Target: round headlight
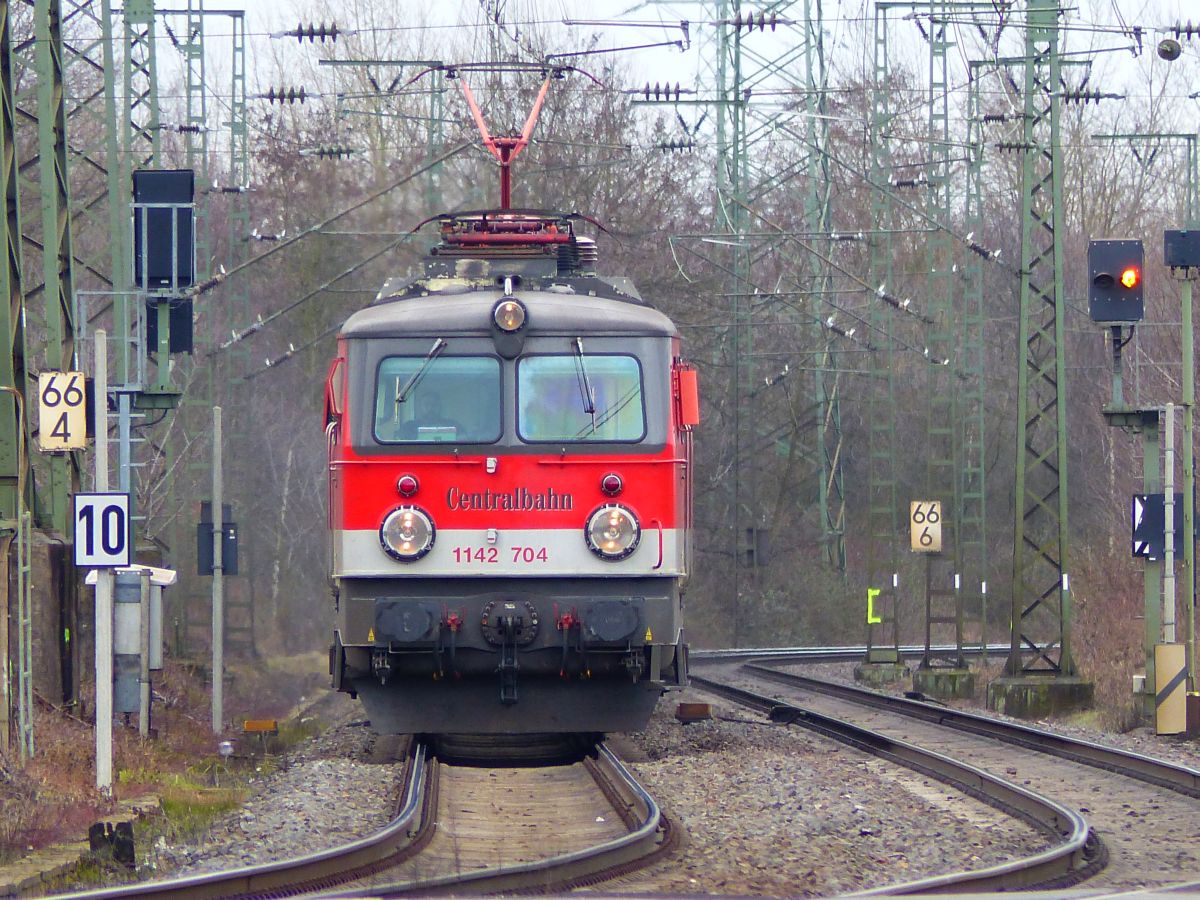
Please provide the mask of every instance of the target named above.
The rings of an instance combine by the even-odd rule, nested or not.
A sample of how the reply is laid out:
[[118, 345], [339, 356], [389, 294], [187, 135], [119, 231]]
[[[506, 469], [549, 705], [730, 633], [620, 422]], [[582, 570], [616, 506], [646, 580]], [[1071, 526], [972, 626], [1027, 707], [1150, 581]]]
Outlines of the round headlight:
[[386, 516], [380, 528], [380, 540], [383, 550], [391, 557], [402, 562], [410, 562], [421, 558], [433, 547], [435, 535], [435, 530], [432, 520], [423, 510], [413, 506], [404, 506], [394, 510]]
[[506, 332], [516, 332], [525, 324], [526, 316], [525, 308], [519, 301], [512, 299], [506, 299], [497, 304], [493, 312], [493, 316], [495, 323], [500, 330]]
[[585, 539], [590, 550], [602, 558], [609, 560], [618, 560], [626, 558], [636, 550], [640, 537], [640, 526], [635, 515], [625, 507], [615, 504], [600, 507], [589, 517], [585, 530]]

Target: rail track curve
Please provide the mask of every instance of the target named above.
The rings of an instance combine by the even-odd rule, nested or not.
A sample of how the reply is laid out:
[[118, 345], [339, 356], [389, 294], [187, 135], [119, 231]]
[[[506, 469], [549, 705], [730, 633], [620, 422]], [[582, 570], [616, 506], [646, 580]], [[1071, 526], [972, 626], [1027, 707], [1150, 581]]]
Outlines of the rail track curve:
[[[711, 678], [692, 678], [696, 686], [720, 692], [759, 686], [765, 681], [786, 690], [758, 700], [758, 707], [773, 717], [812, 727], [830, 717], [874, 735], [861, 746], [874, 753], [873, 742], [888, 750], [894, 743], [913, 744], [954, 758], [1009, 784], [1017, 782], [1079, 817], [1088, 816], [1090, 834], [1081, 857], [1059, 876], [1039, 862], [1050, 883], [1063, 884], [1089, 879], [1089, 885], [1110, 889], [1133, 889], [1191, 881], [1200, 876], [1200, 840], [1192, 836], [1187, 823], [1195, 821], [1200, 774], [1196, 769], [1003, 720], [780, 670], [761, 662], [720, 672], [725, 688]], [[972, 875], [956, 872], [952, 883], [977, 889], [1010, 889], [1028, 884], [1041, 875], [997, 871], [994, 878], [981, 871]], [[877, 893], [901, 893], [947, 889], [942, 878], [880, 889]], [[1023, 818], [1041, 817], [1045, 830], [1056, 829], [1055, 815], [1025, 809]], [[1001, 797], [989, 801], [1004, 808], [1008, 803]], [[986, 795], [990, 789], [982, 783], [977, 787]], [[943, 780], [961, 780], [949, 772]], [[1064, 846], [1074, 840], [1064, 834]], [[796, 663], [794, 657], [779, 663]]]

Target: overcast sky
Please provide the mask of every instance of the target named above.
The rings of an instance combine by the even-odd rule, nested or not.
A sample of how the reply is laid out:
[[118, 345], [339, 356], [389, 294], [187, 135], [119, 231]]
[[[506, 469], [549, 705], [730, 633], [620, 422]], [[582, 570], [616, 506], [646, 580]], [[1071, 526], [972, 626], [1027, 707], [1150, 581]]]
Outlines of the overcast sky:
[[[606, 49], [678, 41], [685, 36], [678, 23], [689, 21], [687, 50], [672, 45], [616, 54], [634, 73], [635, 83], [663, 81], [694, 88], [711, 67], [712, 10], [699, 4], [620, 0], [470, 0], [436, 3], [412, 0], [208, 0], [207, 9], [244, 9], [250, 46], [248, 81], [251, 95], [273, 86], [304, 86], [312, 93], [321, 87], [299, 74], [300, 66], [280, 72], [276, 59], [304, 61], [309, 72], [319, 50], [290, 38], [271, 38], [270, 34], [321, 21], [320, 9], [335, 9], [339, 30], [368, 29], [372, 9], [394, 31], [421, 34], [419, 20], [436, 25], [423, 33], [427, 55], [458, 62], [486, 58], [487, 35], [481, 3], [501, 8], [512, 33], [532, 23], [555, 29], [566, 49], [596, 35], [595, 46]], [[1187, 95], [1200, 89], [1200, 37], [1183, 43], [1183, 57], [1173, 64], [1161, 60], [1153, 50], [1168, 28], [1191, 17], [1200, 33], [1200, 0], [1078, 0], [1066, 14], [1065, 46], [1088, 53], [1093, 62], [1091, 88], [1122, 93], [1128, 101], [1108, 107], [1118, 121], [1139, 121], [1151, 88], [1170, 76], [1166, 96], [1180, 101], [1171, 111], [1177, 127], [1193, 131], [1200, 122], [1200, 103]], [[841, 77], [870, 71], [870, 28], [874, 5], [866, 0], [823, 0], [826, 58]], [[889, 34], [897, 57], [907, 55], [914, 70], [927, 79], [928, 55], [920, 21], [898, 8], [891, 13]], [[209, 19], [208, 84], [218, 102], [229, 95], [227, 24]], [[756, 33], [742, 43], [761, 58], [773, 58], [798, 44], [800, 29], [782, 25], [777, 33]], [[975, 29], [963, 26], [954, 33], [963, 42], [952, 51], [952, 88], [965, 85], [965, 60], [983, 55]], [[180, 61], [160, 29], [160, 90], [178, 89]], [[1010, 27], [1001, 53], [1021, 54], [1022, 29]], [[350, 55], [341, 49], [370, 43], [365, 34], [327, 47], [336, 56]], [[1144, 29], [1143, 52], [1135, 56], [1131, 37], [1120, 32], [1137, 27]], [[569, 60], [590, 71], [600, 71], [604, 60], [593, 56]], [[475, 48], [466, 59], [453, 57], [446, 36], [458, 39], [453, 46]], [[788, 74], [793, 86], [804, 78], [799, 60]], [[805, 5], [796, 1], [786, 12], [801, 14]], [[1024, 15], [1018, 11], [1012, 21], [1019, 25]], [[760, 8], [758, 4], [742, 3], [743, 9]]]
[[[646, 81], [689, 80], [701, 67], [697, 52], [711, 26], [705, 21], [715, 4], [657, 2], [650, 0], [487, 0], [489, 8], [502, 7], [505, 20], [519, 27], [521, 22], [560, 23], [565, 20], [586, 21], [590, 24], [563, 27], [564, 42], [597, 33], [601, 48], [679, 40], [679, 20], [689, 20], [693, 47], [684, 54], [672, 46], [620, 53]], [[1191, 18], [1200, 29], [1200, 4], [1195, 0], [1080, 0], [1063, 4], [1068, 6], [1069, 45], [1078, 48], [1109, 48], [1117, 75], [1134, 71], [1121, 58], [1132, 60], [1132, 54], [1122, 49], [1131, 43], [1115, 30], [1140, 26], [1145, 30], [1147, 59], [1153, 59], [1153, 50], [1165, 29]], [[320, 22], [311, 11], [334, 7], [340, 29], [354, 29], [356, 12], [372, 5], [371, 0], [256, 0], [209, 2], [210, 7], [246, 8], [248, 30], [257, 46], [272, 32], [295, 27], [298, 22]], [[826, 49], [830, 59], [842, 62], [867, 51], [858, 31], [874, 7], [865, 0], [824, 0], [822, 5], [826, 29]], [[433, 3], [422, 0], [373, 0], [377, 4], [449, 28], [460, 25], [459, 33], [481, 33], [481, 0]], [[921, 38], [915, 22], [905, 29], [902, 10], [892, 14], [900, 25], [895, 31], [899, 47], [910, 41], [919, 46]], [[1200, 38], [1185, 43], [1182, 64], [1200, 65]], [[270, 79], [261, 73], [251, 73], [251, 82], [263, 83]], [[803, 4], [796, 2], [787, 12], [801, 14]], [[768, 4], [742, 3], [743, 9], [756, 9]], [[770, 34], [762, 36], [762, 45], [769, 46]], [[614, 22], [639, 23], [618, 27]], [[1016, 40], [1019, 30], [1011, 29]]]

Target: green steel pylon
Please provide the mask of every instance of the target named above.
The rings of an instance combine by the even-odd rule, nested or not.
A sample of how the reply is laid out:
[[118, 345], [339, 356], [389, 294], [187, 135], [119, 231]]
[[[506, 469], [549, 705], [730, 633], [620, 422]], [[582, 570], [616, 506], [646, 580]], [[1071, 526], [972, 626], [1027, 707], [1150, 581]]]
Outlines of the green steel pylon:
[[[20, 207], [10, 3], [0, 0], [0, 186], [5, 200], [4, 231], [5, 258], [0, 264], [0, 331], [8, 341], [0, 363], [0, 571], [2, 575], [0, 617], [0, 751], [8, 754], [12, 732], [14, 680], [8, 675], [21, 664], [10, 656], [10, 623], [22, 597], [18, 588], [18, 603], [12, 603], [9, 575], [12, 543], [20, 540], [25, 499], [34, 479], [29, 477], [29, 446], [24, 413], [27, 386], [24, 295], [22, 291]], [[22, 631], [20, 616], [16, 616], [19, 637]], [[21, 704], [21, 689], [17, 687], [18, 708]], [[20, 709], [15, 717], [21, 722]]]
[[[785, 471], [791, 474], [803, 460], [806, 506], [810, 483], [822, 548], [832, 568], [844, 574], [846, 562], [843, 465], [846, 449], [841, 425], [841, 370], [835, 342], [850, 335], [829, 313], [832, 279], [837, 263], [809, 243], [826, 239], [832, 232], [830, 159], [822, 5], [819, 0], [772, 2], [751, 9], [736, 0], [703, 3], [704, 17], [714, 25], [699, 36], [715, 35], [715, 52], [700, 51], [700, 61], [712, 65], [699, 73], [700, 84], [715, 86], [712, 96], [661, 101], [680, 107], [704, 105], [714, 112], [716, 139], [716, 211], [713, 232], [722, 239], [697, 255], [720, 273], [731, 312], [725, 347], [731, 373], [727, 406], [733, 447], [729, 525], [735, 565], [730, 568], [735, 643], [743, 634], [742, 615], [760, 588], [766, 536], [774, 531], [793, 499], [759, 490], [764, 447], [774, 447], [786, 458]], [[767, 421], [773, 407], [765, 391], [780, 380], [774, 370], [765, 373], [753, 333], [768, 323], [795, 330], [794, 356], [805, 358], [806, 397], [801, 410], [790, 402], [791, 424]], [[803, 204], [799, 223], [774, 221], [763, 209], [777, 207], [780, 196], [793, 180]], [[802, 83], [803, 126], [788, 127], [797, 110], [760, 99], [781, 88], [792, 91]], [[773, 143], [790, 138], [801, 152], [783, 162]], [[778, 26], [797, 35], [795, 40], [762, 39], [757, 33]], [[789, 254], [790, 244], [800, 246], [800, 255]], [[784, 283], [795, 285], [795, 291], [781, 291]], [[798, 242], [795, 231], [808, 237]]]
[[[1007, 675], [1038, 674], [1073, 676], [1075, 671], [1070, 642], [1071, 602], [1068, 562], [1068, 534], [1063, 263], [1061, 146], [1059, 128], [1061, 82], [1058, 46], [1058, 0], [1029, 0], [1025, 35], [1021, 245], [1018, 414], [1016, 441], [1016, 516], [1014, 544], [1010, 650], [1006, 666]], [[1034, 651], [1027, 662], [1023, 650]]]
[[758, 506], [756, 467], [744, 461], [754, 447], [756, 423], [754, 399], [756, 376], [753, 360], [753, 290], [750, 285], [750, 249], [746, 246], [749, 174], [746, 141], [748, 103], [742, 93], [742, 30], [731, 23], [740, 9], [740, 0], [719, 0], [716, 6], [717, 36], [716, 84], [717, 96], [716, 137], [717, 141], [715, 230], [729, 236], [727, 293], [732, 305], [730, 344], [733, 374], [730, 385], [733, 416], [733, 450], [734, 470], [731, 524], [735, 557], [732, 569], [734, 602], [733, 645], [741, 644], [743, 612], [742, 597], [746, 575], [742, 570], [743, 555], [753, 560], [758, 543], [756, 536], [763, 522]]
[[[75, 366], [73, 264], [70, 192], [69, 188], [66, 101], [64, 85], [63, 40], [60, 0], [37, 0], [35, 7], [35, 31], [37, 70], [37, 98], [42, 209], [42, 250], [45, 320], [45, 363], [48, 370], [65, 371]], [[69, 522], [71, 497], [78, 488], [81, 474], [80, 456], [76, 452], [50, 455], [45, 507], [38, 518], [38, 526], [52, 528], [65, 537], [70, 534]]]
[[[768, 431], [761, 422], [763, 373], [755, 358], [754, 329], [764, 314], [758, 307], [773, 291], [756, 291], [753, 269], [788, 239], [785, 234], [763, 242], [756, 207], [773, 199], [789, 180], [803, 176], [804, 217], [801, 227], [808, 234], [823, 235], [831, 231], [831, 182], [826, 151], [830, 131], [825, 117], [827, 70], [824, 55], [821, 4], [806, 0], [802, 20], [789, 20], [787, 13], [798, 4], [780, 1], [748, 12], [739, 2], [716, 3], [713, 13], [718, 35], [714, 72], [717, 149], [717, 211], [715, 230], [731, 243], [721, 264], [732, 308], [730, 343], [733, 375], [730, 386], [734, 468], [731, 524], [738, 565], [731, 571], [736, 601], [734, 640], [740, 638], [742, 601], [757, 590], [762, 564], [763, 535], [779, 515], [769, 516], [760, 491], [757, 454]], [[801, 256], [794, 275], [805, 298], [798, 326], [806, 344], [797, 351], [813, 357], [808, 435], [802, 453], [812, 463], [821, 537], [830, 565], [845, 572], [845, 501], [842, 479], [843, 439], [840, 412], [840, 372], [834, 343], [837, 330], [826, 327], [823, 311], [831, 280], [828, 264], [815, 254]], [[787, 129], [777, 113], [755, 112], [751, 97], [778, 78], [794, 84], [796, 68], [804, 72], [806, 116], [801, 159], [772, 173], [763, 167], [772, 157], [760, 158], [755, 151]], [[772, 56], [750, 39], [756, 22], [777, 21], [801, 31], [801, 39]], [[789, 458], [798, 450], [789, 445]]]
[[[228, 134], [229, 166], [226, 176], [231, 193], [225, 195], [229, 204], [227, 240], [228, 248], [227, 268], [231, 269], [250, 259], [249, 136], [246, 83], [246, 31], [244, 15], [231, 12], [231, 92]], [[257, 625], [256, 606], [244, 579], [226, 580], [225, 611], [226, 642], [230, 653], [253, 657], [257, 655], [256, 635]], [[247, 279], [241, 278], [225, 286], [219, 302], [231, 321], [244, 322], [250, 319], [250, 286]], [[209, 369], [229, 373], [219, 381], [232, 391], [233, 376], [248, 371], [250, 363], [250, 347], [241, 341], [230, 349], [229, 353], [210, 361]], [[229, 414], [227, 428], [231, 436], [250, 434], [253, 430], [245, 420], [246, 405], [219, 396], [217, 400]], [[226, 469], [226, 481], [247, 483], [248, 469], [233, 462]], [[214, 307], [218, 301], [210, 293], [208, 303]]]
[[[814, 368], [814, 403], [817, 421], [816, 449], [819, 461], [818, 499], [822, 537], [828, 563], [843, 574], [846, 568], [845, 523], [846, 505], [841, 462], [844, 440], [841, 424], [840, 389], [840, 370], [836, 350], [837, 334], [824, 326], [823, 305], [834, 284], [828, 267], [822, 258], [810, 254], [805, 261], [809, 270], [812, 294], [810, 304], [812, 320], [811, 340], [819, 358]], [[804, 13], [806, 143], [807, 147], [807, 186], [804, 228], [812, 234], [827, 234], [833, 231], [830, 204], [832, 181], [826, 149], [829, 141], [829, 121], [827, 99], [828, 73], [825, 56], [820, 2], [805, 0]]]
[[155, 164], [161, 155], [161, 136], [158, 89], [155, 14], [154, 0], [126, 0], [123, 13], [124, 55], [122, 62], [122, 81], [124, 109], [121, 121], [122, 133], [122, 168], [128, 164], [130, 170]]
[[[32, 216], [23, 221], [22, 249], [27, 261], [24, 271], [24, 315], [33, 316], [45, 338], [44, 350], [36, 354], [35, 369], [64, 370], [72, 366], [74, 353], [73, 266], [68, 175], [67, 121], [61, 12], [58, 0], [38, 0], [33, 5], [33, 38], [11, 48], [10, 63], [19, 70], [28, 87], [21, 97], [14, 99], [23, 120], [36, 128], [36, 140], [23, 143], [32, 155], [18, 162], [17, 169], [26, 180], [25, 189], [41, 197], [41, 215], [35, 232]], [[41, 491], [34, 491], [32, 499], [36, 525], [67, 536], [70, 497], [79, 475], [78, 454], [54, 454], [37, 461], [42, 472]], [[36, 312], [33, 300], [41, 299], [41, 315]], [[33, 405], [27, 409], [27, 418], [36, 411]], [[28, 264], [35, 258], [41, 266]]]
[[[894, 356], [891, 338], [894, 317], [887, 313], [881, 304], [872, 303], [867, 308], [874, 349], [869, 353], [867, 531], [867, 594], [866, 603], [867, 641], [866, 664], [898, 664], [900, 660], [897, 610], [899, 589], [899, 524], [895, 456], [895, 397]], [[874, 14], [870, 128], [871, 168], [871, 220], [880, 231], [872, 236], [870, 244], [870, 276], [874, 285], [892, 284], [893, 273], [892, 234], [887, 228], [892, 216], [891, 192], [882, 186], [890, 184], [893, 168], [888, 137], [893, 116], [891, 108], [889, 41], [886, 6], [877, 3]]]
[[985, 390], [986, 384], [984, 332], [984, 257], [989, 253], [976, 239], [984, 227], [983, 189], [984, 167], [984, 112], [981, 101], [980, 63], [971, 62], [968, 96], [966, 153], [967, 157], [964, 226], [973, 243], [962, 262], [963, 277], [960, 288], [961, 306], [958, 327], [958, 349], [956, 369], [961, 379], [958, 389], [961, 399], [957, 430], [955, 455], [959, 462], [956, 519], [956, 571], [961, 574], [960, 596], [968, 621], [977, 624], [979, 636], [964, 642], [967, 647], [976, 645], [987, 662], [987, 589], [988, 565], [985, 450], [986, 444]]
[[[211, 204], [223, 201], [227, 206], [226, 269], [233, 269], [248, 258], [250, 226], [245, 14], [239, 10], [206, 10], [203, 0], [190, 0], [185, 11], [187, 37], [178, 44], [187, 66], [188, 141], [186, 145], [188, 165], [196, 172], [197, 216], [196, 282], [210, 279], [213, 242]], [[189, 512], [172, 520], [170, 541], [180, 572], [180, 583], [173, 596], [172, 635], [177, 651], [187, 655], [211, 639], [211, 611], [208, 582], [195, 574], [191, 525], [201, 497], [207, 497], [211, 486], [210, 447], [201, 437], [209, 431], [213, 405], [235, 410], [239, 405], [224, 402], [217, 394], [221, 370], [244, 372], [248, 362], [248, 347], [239, 343], [220, 356], [214, 356], [227, 323], [249, 320], [249, 292], [244, 279], [236, 279], [216, 294], [210, 291], [196, 296], [196, 355], [181, 364], [187, 384], [177, 415], [167, 456], [175, 460], [169, 485], [173, 508]], [[230, 71], [228, 117], [220, 136], [228, 138], [228, 168], [222, 171], [215, 166], [212, 153], [207, 54], [213, 49], [207, 26], [213, 16], [227, 21]], [[225, 636], [230, 653], [252, 657], [255, 652], [255, 611], [240, 586], [229, 582], [225, 602]], [[227, 434], [238, 434], [236, 411], [228, 423]], [[236, 468], [229, 469], [230, 480], [236, 477]]]
[[926, 313], [934, 320], [925, 341], [932, 360], [947, 360], [947, 365], [931, 364], [926, 369], [927, 424], [924, 451], [926, 464], [924, 499], [941, 501], [943, 549], [939, 554], [926, 554], [924, 650], [920, 665], [922, 669], [942, 667], [947, 663], [930, 650], [951, 631], [956, 648], [950, 666], [965, 669], [962, 647], [963, 617], [959, 594], [955, 589], [958, 547], [956, 518], [958, 481], [955, 442], [959, 412], [956, 367], [951, 364], [956, 358], [955, 307], [955, 243], [951, 236], [951, 151], [949, 121], [949, 76], [948, 55], [953, 46], [948, 36], [950, 0], [933, 0], [928, 5], [929, 84], [928, 161], [923, 170], [927, 179], [926, 208], [936, 227], [926, 237], [927, 278]]
[[[20, 214], [11, 17], [11, 4], [6, 0], [0, 0], [0, 186], [4, 199], [4, 257], [0, 264], [0, 332], [7, 337], [7, 345], [0, 361], [0, 511], [3, 528], [15, 532], [17, 522], [19, 489], [32, 489], [32, 479], [27, 477], [29, 453], [27, 430], [18, 416], [18, 408], [25, 407], [27, 383], [24, 302], [21, 253], [22, 230]], [[7, 619], [7, 606], [1, 613]]]
[[[198, 497], [207, 497], [211, 489], [209, 460], [212, 453], [207, 441], [196, 439], [210, 427], [215, 399], [214, 363], [202, 355], [218, 342], [216, 317], [211, 309], [212, 295], [197, 296], [193, 313], [199, 327], [194, 342], [200, 354], [181, 361], [184, 391], [174, 417], [165, 465], [171, 474], [168, 487], [171, 508], [186, 512], [172, 517], [170, 544], [174, 566], [179, 570], [179, 583], [172, 595], [171, 634], [178, 652], [185, 656], [210, 643], [212, 631], [211, 601], [207, 581], [197, 575], [193, 557], [192, 520], [199, 510]], [[188, 131], [185, 135], [186, 165], [194, 171], [197, 199], [195, 211], [196, 283], [202, 282], [211, 276], [212, 243], [210, 208], [213, 182], [210, 155], [206, 45], [207, 20], [203, 0], [189, 0], [184, 10], [186, 34], [177, 44], [185, 64], [185, 93]]]

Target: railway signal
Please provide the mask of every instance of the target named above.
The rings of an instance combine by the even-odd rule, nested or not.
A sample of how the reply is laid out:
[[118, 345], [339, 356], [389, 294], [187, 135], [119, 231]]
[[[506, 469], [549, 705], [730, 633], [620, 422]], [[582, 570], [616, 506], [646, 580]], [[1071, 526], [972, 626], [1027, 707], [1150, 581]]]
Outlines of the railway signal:
[[1105, 323], [1139, 322], [1144, 316], [1143, 275], [1144, 252], [1141, 240], [1090, 240], [1088, 250], [1089, 284], [1088, 292], [1089, 314], [1093, 321]]

